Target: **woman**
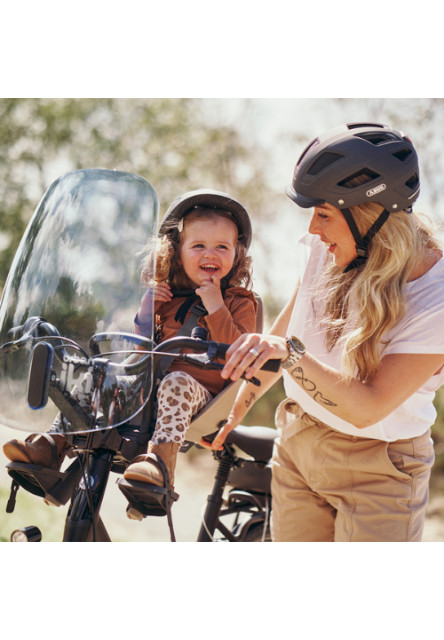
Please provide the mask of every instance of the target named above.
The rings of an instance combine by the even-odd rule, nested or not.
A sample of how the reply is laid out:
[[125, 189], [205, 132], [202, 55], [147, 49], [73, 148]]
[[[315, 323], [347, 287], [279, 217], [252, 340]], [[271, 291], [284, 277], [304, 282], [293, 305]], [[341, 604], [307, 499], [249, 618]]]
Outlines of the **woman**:
[[275, 541], [420, 541], [428, 496], [428, 482], [434, 458], [430, 429], [437, 415], [433, 406], [434, 393], [444, 381], [444, 295], [444, 259], [437, 240], [422, 218], [411, 211], [419, 192], [418, 158], [410, 140], [402, 133], [382, 124], [357, 124], [342, 126], [311, 142], [297, 162], [291, 187], [286, 191], [292, 200], [304, 208], [314, 207], [308, 234], [302, 239], [299, 250], [307, 257], [300, 284], [291, 301], [282, 311], [268, 335], [251, 334], [241, 337], [230, 347], [222, 377], [236, 380], [244, 371], [247, 378], [256, 376], [263, 382], [259, 390], [245, 382], [227, 422], [214, 441], [213, 448], [220, 448], [228, 432], [239, 424], [253, 402], [273, 384], [279, 375], [260, 372], [261, 365], [270, 358], [281, 358], [287, 399], [279, 406], [276, 417], [279, 434], [273, 458], [273, 500], [272, 533]]

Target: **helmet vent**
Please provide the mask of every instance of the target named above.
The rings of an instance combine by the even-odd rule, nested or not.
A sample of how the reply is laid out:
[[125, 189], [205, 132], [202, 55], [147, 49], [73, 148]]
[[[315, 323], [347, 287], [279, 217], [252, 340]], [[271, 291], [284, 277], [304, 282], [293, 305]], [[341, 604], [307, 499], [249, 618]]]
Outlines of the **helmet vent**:
[[356, 134], [356, 137], [367, 141], [376, 146], [386, 143], [393, 140], [399, 141], [399, 138], [394, 134], [390, 132], [384, 131], [378, 132], [371, 132]]
[[397, 152], [393, 153], [393, 156], [397, 158], [402, 162], [411, 155], [413, 149], [409, 148], [405, 148]]
[[377, 123], [365, 123], [359, 122], [357, 123], [351, 123], [347, 124], [347, 129], [352, 130], [358, 128], [368, 128], [370, 127], [375, 128], [379, 128], [383, 129], [384, 127], [385, 126]]
[[326, 152], [321, 154], [310, 167], [307, 172], [310, 175], [316, 175], [339, 160], [343, 158], [343, 155], [341, 154], [330, 152]]
[[298, 166], [301, 162], [309, 150], [316, 145], [319, 144], [319, 139], [317, 138], [315, 138], [312, 142], [308, 144], [308, 145], [302, 153], [298, 161], [296, 166]]
[[418, 185], [420, 184], [419, 177], [417, 173], [414, 173], [405, 183], [405, 185], [410, 189], [415, 189], [420, 186]]
[[363, 185], [376, 179], [381, 175], [367, 168], [364, 168], [338, 182], [338, 186], [346, 188], [353, 188], [358, 186]]

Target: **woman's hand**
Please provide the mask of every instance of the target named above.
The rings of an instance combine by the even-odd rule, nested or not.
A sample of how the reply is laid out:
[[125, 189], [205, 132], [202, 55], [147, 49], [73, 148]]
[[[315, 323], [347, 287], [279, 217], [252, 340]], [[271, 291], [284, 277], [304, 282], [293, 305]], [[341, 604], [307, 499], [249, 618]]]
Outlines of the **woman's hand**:
[[263, 371], [257, 373], [261, 366], [269, 359], [284, 359], [289, 355], [285, 339], [275, 335], [244, 334], [235, 341], [227, 351], [227, 362], [222, 372], [222, 377], [237, 380], [244, 372], [247, 379], [257, 375], [261, 383], [259, 388], [246, 382], [241, 386], [226, 422], [221, 428], [211, 443], [201, 440], [200, 444], [206, 448], [214, 450], [221, 450], [228, 434], [239, 425], [252, 406], [272, 385], [282, 373]]
[[285, 360], [289, 354], [285, 338], [275, 335], [249, 334], [243, 334], [231, 345], [226, 354], [226, 363], [221, 373], [222, 378], [234, 381], [243, 375], [247, 379], [251, 379], [269, 359], [275, 359]]
[[239, 425], [240, 421], [235, 419], [230, 413], [230, 415], [215, 437], [211, 442], [206, 440], [202, 438], [199, 443], [204, 448], [217, 451], [223, 449], [223, 445], [229, 433]]

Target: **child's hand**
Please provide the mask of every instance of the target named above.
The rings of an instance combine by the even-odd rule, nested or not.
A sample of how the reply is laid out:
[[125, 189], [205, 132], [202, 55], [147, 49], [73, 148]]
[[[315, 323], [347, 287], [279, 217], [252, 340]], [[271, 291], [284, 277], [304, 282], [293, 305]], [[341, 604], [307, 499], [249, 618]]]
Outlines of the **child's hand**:
[[154, 312], [156, 312], [158, 307], [164, 302], [168, 302], [172, 297], [171, 289], [167, 283], [156, 283], [153, 288], [149, 288], [145, 293], [141, 301], [141, 304], [137, 315], [139, 324], [148, 326], [151, 322], [153, 309], [153, 300], [154, 302]]
[[173, 297], [170, 286], [166, 283], [157, 283], [156, 281], [154, 288], [154, 297], [155, 311], [159, 305], [165, 302], [169, 302]]
[[213, 313], [223, 306], [224, 302], [220, 286], [220, 282], [215, 276], [211, 276], [206, 280], [204, 281], [200, 287], [196, 289], [196, 293], [201, 297], [204, 306], [208, 313], [209, 314]]

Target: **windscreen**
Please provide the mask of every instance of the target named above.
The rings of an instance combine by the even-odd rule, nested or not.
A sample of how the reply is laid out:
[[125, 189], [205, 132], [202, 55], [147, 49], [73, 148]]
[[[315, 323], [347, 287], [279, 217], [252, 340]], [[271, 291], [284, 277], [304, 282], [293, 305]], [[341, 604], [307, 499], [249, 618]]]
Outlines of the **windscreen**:
[[[140, 278], [142, 263], [152, 269], [155, 258], [153, 240], [157, 232], [158, 199], [155, 190], [147, 180], [133, 174], [103, 169], [86, 169], [72, 172], [56, 180], [45, 193], [29, 223], [13, 261], [3, 293], [0, 306], [0, 423], [30, 432], [48, 431], [55, 420], [65, 432], [117, 426], [130, 420], [141, 412], [151, 390], [151, 358], [144, 355], [152, 335], [142, 345], [133, 338], [134, 318], [144, 291]], [[37, 379], [37, 391], [31, 388], [31, 397], [44, 397], [31, 408], [29, 383]], [[125, 363], [136, 363], [143, 358], [143, 367], [124, 367]]]

